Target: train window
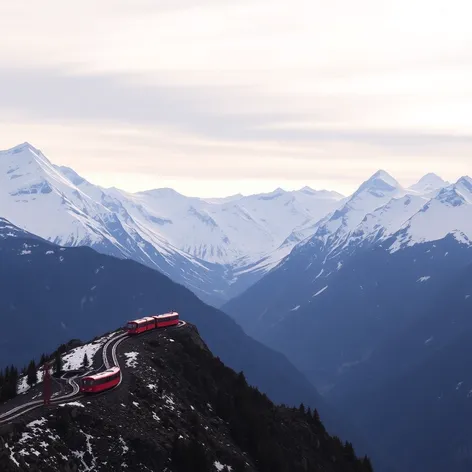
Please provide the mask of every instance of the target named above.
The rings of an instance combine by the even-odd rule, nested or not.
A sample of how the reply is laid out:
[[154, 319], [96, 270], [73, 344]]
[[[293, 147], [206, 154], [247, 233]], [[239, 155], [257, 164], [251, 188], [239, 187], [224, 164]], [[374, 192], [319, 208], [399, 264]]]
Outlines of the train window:
[[128, 323], [127, 326], [128, 329], [135, 329], [136, 327], [136, 323]]

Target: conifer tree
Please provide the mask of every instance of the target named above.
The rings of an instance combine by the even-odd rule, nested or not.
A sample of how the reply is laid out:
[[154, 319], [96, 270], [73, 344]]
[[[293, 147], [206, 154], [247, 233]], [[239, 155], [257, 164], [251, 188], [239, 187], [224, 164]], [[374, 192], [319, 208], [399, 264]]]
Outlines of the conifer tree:
[[6, 368], [5, 375], [4, 399], [7, 400], [15, 397], [17, 393], [18, 381], [18, 369], [12, 365]]
[[370, 458], [366, 455], [365, 455], [362, 461], [363, 467], [365, 472], [373, 472], [373, 469]]
[[89, 366], [89, 362], [88, 357], [86, 352], [84, 353], [83, 364], [82, 362], [83, 369], [87, 369]]
[[31, 387], [33, 387], [37, 382], [37, 370], [36, 365], [34, 360], [31, 360], [28, 366], [26, 374], [27, 376], [27, 384]]
[[62, 363], [62, 359], [61, 354], [58, 349], [55, 356], [54, 367], [55, 372], [59, 374], [60, 373], [62, 372], [62, 367], [63, 367]]

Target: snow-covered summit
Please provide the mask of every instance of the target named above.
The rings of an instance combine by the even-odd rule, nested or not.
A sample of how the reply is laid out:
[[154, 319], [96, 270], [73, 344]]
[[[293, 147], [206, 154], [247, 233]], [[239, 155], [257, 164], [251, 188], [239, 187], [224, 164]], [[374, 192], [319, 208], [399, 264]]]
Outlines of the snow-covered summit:
[[392, 251], [396, 251], [405, 246], [411, 246], [415, 244], [443, 239], [448, 235], [452, 235], [461, 242], [467, 244], [472, 244], [472, 180], [468, 177], [462, 177], [457, 182], [442, 189], [432, 198], [401, 227], [392, 246]]
[[416, 192], [425, 193], [440, 189], [449, 185], [449, 182], [445, 181], [439, 176], [433, 173], [429, 173], [424, 176], [415, 184], [409, 187], [409, 189]]
[[360, 186], [358, 190], [354, 193], [354, 197], [358, 195], [363, 193], [368, 192], [377, 197], [381, 197], [385, 195], [392, 195], [393, 192], [396, 192], [402, 189], [402, 186], [398, 183], [399, 182], [384, 170], [379, 170], [374, 174]]

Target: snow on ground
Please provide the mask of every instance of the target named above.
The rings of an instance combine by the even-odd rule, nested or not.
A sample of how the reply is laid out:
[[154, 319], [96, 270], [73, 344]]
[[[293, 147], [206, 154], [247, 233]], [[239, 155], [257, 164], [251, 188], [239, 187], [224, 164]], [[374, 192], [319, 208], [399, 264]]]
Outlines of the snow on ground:
[[78, 401], [73, 401], [75, 402], [71, 402], [60, 404], [59, 405], [60, 407], [71, 406], [76, 406], [80, 407], [85, 408], [85, 407], [82, 403]]
[[324, 292], [324, 291], [328, 289], [328, 286], [326, 286], [320, 290], [312, 296], [312, 298], [317, 296]]
[[431, 278], [430, 276], [422, 276], [424, 277], [420, 277], [417, 281], [418, 282], [425, 282]]
[[129, 450], [129, 448], [126, 443], [122, 436], [120, 436], [119, 439], [122, 446], [122, 454], [126, 454]]
[[175, 403], [171, 395], [164, 394], [162, 397], [165, 401], [166, 403], [165, 408], [167, 408], [171, 410], [171, 411], [175, 410]]
[[137, 360], [138, 352], [128, 352], [123, 354], [127, 357], [126, 364], [126, 366], [129, 367], [133, 368], [137, 366]]
[[214, 464], [214, 466], [218, 472], [224, 472], [228, 471], [230, 472], [232, 471], [232, 467], [221, 463], [219, 461], [215, 461]]
[[[30, 390], [30, 387], [27, 382], [27, 376], [25, 375], [20, 377], [18, 382], [17, 391], [18, 394], [23, 394]], [[37, 383], [41, 383], [43, 378], [43, 373], [42, 369], [39, 369], [37, 373]]]
[[17, 390], [18, 394], [23, 394], [27, 392], [30, 388], [28, 384], [27, 383], [27, 376], [24, 376], [19, 379]]
[[[36, 450], [32, 445], [34, 443], [39, 444], [44, 451], [43, 452], [47, 451], [49, 444], [45, 440], [49, 439], [49, 441], [52, 445], [60, 439], [57, 435], [53, 434], [51, 430], [47, 426], [47, 421], [45, 417], [40, 417], [42, 418], [33, 421], [27, 424], [26, 427], [28, 431], [22, 433], [21, 439], [10, 447], [5, 443], [5, 448], [9, 449], [11, 461], [19, 466], [19, 464], [15, 456], [16, 455], [26, 456], [33, 455], [37, 457], [41, 456], [41, 453]], [[42, 442], [38, 440], [42, 438]]]
[[[89, 362], [89, 366], [91, 366], [94, 357], [97, 352], [115, 333], [112, 333], [108, 335], [98, 339], [95, 341], [76, 348], [68, 352], [62, 356], [64, 371], [81, 369], [83, 363], [84, 355], [86, 352]], [[31, 389], [27, 383], [27, 377], [26, 375], [19, 378], [17, 389], [18, 394], [24, 394], [26, 393]], [[43, 370], [42, 367], [38, 369], [37, 378], [37, 384], [41, 383], [43, 379]]]
[[67, 353], [63, 357], [63, 369], [67, 371], [68, 370], [73, 370], [80, 369], [83, 364], [84, 356], [86, 353], [89, 362], [89, 366], [92, 366], [92, 361], [94, 357], [97, 352], [115, 333], [111, 333], [111, 334], [98, 339], [95, 341], [76, 348]]

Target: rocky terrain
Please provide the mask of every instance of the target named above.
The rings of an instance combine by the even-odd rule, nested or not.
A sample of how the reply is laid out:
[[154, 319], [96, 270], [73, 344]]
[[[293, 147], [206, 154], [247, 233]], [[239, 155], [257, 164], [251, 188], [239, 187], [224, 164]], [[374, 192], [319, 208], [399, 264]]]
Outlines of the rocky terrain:
[[357, 459], [350, 443], [344, 443], [328, 434], [317, 414], [304, 407], [290, 408], [275, 405], [263, 394], [248, 385], [242, 373], [237, 374], [212, 355], [193, 325], [182, 328], [155, 332], [128, 339], [119, 346], [118, 358], [123, 371], [123, 383], [119, 388], [106, 394], [88, 397], [33, 412], [14, 423], [0, 427], [0, 470], [4, 472], [43, 471], [49, 472], [96, 471], [239, 472], [372, 471], [370, 460]]

